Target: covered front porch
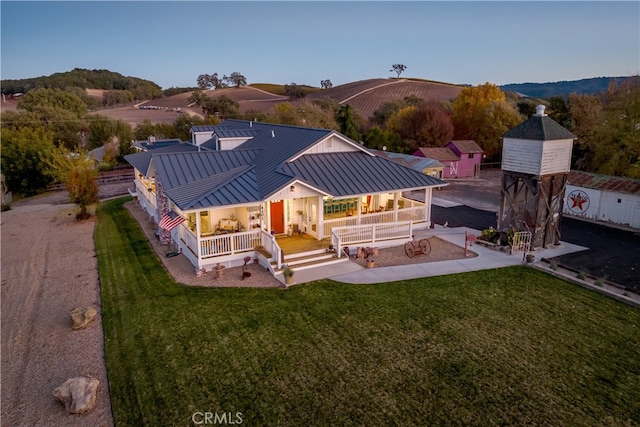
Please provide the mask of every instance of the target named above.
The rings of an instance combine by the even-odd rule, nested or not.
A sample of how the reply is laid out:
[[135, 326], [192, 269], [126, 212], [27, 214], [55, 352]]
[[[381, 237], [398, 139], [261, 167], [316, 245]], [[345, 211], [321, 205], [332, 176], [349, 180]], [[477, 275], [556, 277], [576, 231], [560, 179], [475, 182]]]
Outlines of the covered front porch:
[[[283, 255], [321, 248], [328, 249], [330, 244], [340, 248], [350, 244], [366, 245], [384, 241], [397, 244], [410, 239], [414, 228], [427, 228], [430, 224], [430, 213], [429, 204], [403, 197], [402, 192], [365, 195], [340, 199], [327, 197], [323, 195], [310, 195], [270, 200], [256, 205], [228, 207], [180, 213], [186, 220], [172, 231], [172, 238], [198, 271], [209, 271], [219, 263], [228, 267], [242, 265], [246, 256], [259, 260], [261, 264], [275, 272], [281, 268]], [[431, 189], [427, 187], [424, 199], [430, 201]]]

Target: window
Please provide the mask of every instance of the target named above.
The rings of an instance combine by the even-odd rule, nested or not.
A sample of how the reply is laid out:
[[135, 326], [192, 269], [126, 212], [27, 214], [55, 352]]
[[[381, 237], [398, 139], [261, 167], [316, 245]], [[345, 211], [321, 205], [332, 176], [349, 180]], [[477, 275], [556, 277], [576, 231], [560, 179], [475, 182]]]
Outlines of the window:
[[474, 157], [474, 153], [469, 153], [468, 156], [469, 159], [473, 159]]

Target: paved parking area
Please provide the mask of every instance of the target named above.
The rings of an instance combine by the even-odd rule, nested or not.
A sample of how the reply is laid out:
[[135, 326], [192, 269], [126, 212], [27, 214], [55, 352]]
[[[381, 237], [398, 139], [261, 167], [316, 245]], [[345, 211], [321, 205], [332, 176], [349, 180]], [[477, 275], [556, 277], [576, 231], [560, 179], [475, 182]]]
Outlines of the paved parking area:
[[[640, 231], [599, 224], [564, 216], [561, 228], [561, 241], [589, 248], [587, 250], [563, 255], [557, 257], [558, 262], [576, 269], [582, 269], [595, 276], [605, 278], [619, 284], [636, 293], [640, 293]], [[496, 228], [500, 199], [501, 171], [482, 171], [480, 180], [470, 180], [451, 181], [450, 185], [434, 192], [432, 212], [432, 218], [435, 223], [441, 225], [446, 222], [449, 227], [468, 227], [479, 230], [492, 226]]]

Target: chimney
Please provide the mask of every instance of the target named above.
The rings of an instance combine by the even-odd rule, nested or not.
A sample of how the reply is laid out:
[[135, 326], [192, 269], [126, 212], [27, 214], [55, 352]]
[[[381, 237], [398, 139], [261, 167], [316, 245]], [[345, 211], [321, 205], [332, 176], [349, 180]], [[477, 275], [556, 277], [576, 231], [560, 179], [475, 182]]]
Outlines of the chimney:
[[544, 114], [545, 108], [545, 106], [543, 105], [537, 105], [536, 108], [536, 112], [535, 116], [540, 116], [538, 117], [546, 116], [545, 112]]

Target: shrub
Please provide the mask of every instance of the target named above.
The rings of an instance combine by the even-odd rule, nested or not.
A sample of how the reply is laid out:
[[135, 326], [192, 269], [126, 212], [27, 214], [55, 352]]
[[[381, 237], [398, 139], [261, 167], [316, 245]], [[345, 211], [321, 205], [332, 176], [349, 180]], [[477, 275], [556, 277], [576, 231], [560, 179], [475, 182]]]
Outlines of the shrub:
[[498, 243], [498, 241], [500, 237], [500, 232], [492, 227], [490, 227], [490, 228], [482, 230], [481, 235], [481, 239], [493, 243]]

